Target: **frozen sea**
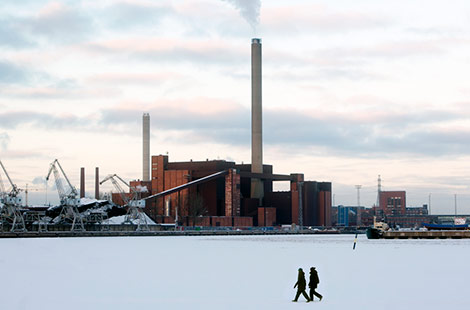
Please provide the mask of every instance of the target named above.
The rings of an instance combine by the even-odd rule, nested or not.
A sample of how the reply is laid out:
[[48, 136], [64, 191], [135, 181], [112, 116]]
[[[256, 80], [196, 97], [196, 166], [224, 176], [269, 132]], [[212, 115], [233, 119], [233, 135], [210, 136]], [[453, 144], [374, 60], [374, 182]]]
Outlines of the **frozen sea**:
[[[291, 236], [144, 237], [17, 239], [0, 239], [1, 309], [242, 309], [427, 309], [469, 309], [468, 299], [470, 274], [470, 240], [369, 240], [363, 235], [359, 236], [356, 249], [353, 250], [354, 235], [295, 235]], [[302, 267], [307, 275], [311, 266], [316, 266], [320, 279], [318, 290], [324, 297], [321, 302], [306, 303], [301, 295], [298, 303], [291, 302], [296, 291], [293, 287], [296, 281], [298, 268]]]

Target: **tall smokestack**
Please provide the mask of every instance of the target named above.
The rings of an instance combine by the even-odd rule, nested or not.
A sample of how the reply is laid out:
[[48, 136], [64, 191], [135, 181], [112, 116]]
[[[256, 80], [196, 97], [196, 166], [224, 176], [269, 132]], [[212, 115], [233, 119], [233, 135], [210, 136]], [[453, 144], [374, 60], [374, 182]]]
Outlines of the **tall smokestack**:
[[[252, 173], [263, 173], [262, 138], [262, 56], [261, 39], [253, 37], [251, 46], [252, 84], [252, 156], [251, 169]], [[263, 182], [259, 179], [252, 179], [251, 188], [251, 198], [263, 198]]]
[[84, 198], [85, 196], [85, 168], [83, 167], [81, 167], [80, 176], [80, 198]]
[[149, 113], [144, 113], [143, 116], [143, 173], [142, 180], [145, 181], [150, 181], [150, 118]]
[[95, 199], [100, 199], [99, 196], [99, 167], [96, 167], [95, 170]]

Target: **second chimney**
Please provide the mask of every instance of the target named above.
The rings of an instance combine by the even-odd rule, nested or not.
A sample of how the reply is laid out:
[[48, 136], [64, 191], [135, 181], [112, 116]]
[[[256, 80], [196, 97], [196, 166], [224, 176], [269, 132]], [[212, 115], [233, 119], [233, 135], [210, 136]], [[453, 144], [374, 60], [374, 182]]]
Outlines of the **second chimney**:
[[85, 196], [85, 169], [86, 168], [82, 167], [80, 173], [80, 198], [84, 198]]
[[96, 167], [95, 170], [95, 199], [99, 200], [100, 199], [99, 194], [99, 167]]
[[[251, 62], [252, 100], [252, 134], [251, 138], [252, 140], [252, 150], [251, 173], [263, 173], [263, 162], [262, 139], [262, 52], [261, 39], [253, 37], [251, 47]], [[260, 204], [264, 195], [263, 184], [260, 179], [252, 179], [251, 188], [251, 198], [256, 198], [260, 199]]]
[[143, 116], [143, 170], [142, 181], [150, 181], [150, 117], [148, 113], [144, 113]]

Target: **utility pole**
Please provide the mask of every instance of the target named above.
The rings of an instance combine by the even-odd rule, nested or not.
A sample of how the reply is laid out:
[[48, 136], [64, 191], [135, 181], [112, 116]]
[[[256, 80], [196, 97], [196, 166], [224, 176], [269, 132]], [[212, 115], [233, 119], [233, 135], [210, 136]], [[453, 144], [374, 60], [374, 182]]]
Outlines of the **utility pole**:
[[428, 213], [430, 216], [431, 212], [431, 194], [430, 192], [428, 199], [429, 200], [428, 205]]
[[454, 200], [455, 212], [455, 216], [457, 216], [457, 194], [454, 194]]
[[357, 190], [357, 205], [359, 208], [360, 204], [360, 190], [362, 187], [362, 185], [355, 185], [355, 186]]
[[377, 178], [378, 183], [378, 187], [377, 185], [378, 190], [377, 197], [376, 206], [378, 207], [380, 203], [380, 195], [382, 188], [381, 183], [382, 179], [381, 181], [381, 175], [378, 175], [378, 180]]

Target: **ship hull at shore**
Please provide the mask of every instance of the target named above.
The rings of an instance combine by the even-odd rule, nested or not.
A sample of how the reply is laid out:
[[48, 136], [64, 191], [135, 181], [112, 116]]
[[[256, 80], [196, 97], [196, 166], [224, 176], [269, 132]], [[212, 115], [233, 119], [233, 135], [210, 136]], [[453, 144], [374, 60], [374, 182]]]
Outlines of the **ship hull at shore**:
[[442, 230], [422, 231], [424, 230], [416, 231], [403, 231], [401, 230], [391, 231], [373, 232], [378, 229], [373, 228], [369, 231], [368, 229], [367, 235], [368, 239], [465, 239], [470, 238], [470, 230]]
[[383, 230], [378, 229], [373, 227], [370, 227], [366, 230], [366, 234], [368, 239], [378, 239], [382, 238]]
[[451, 224], [433, 224], [423, 223], [422, 226], [429, 230], [465, 230], [469, 229], [469, 228], [468, 224], [455, 225]]

